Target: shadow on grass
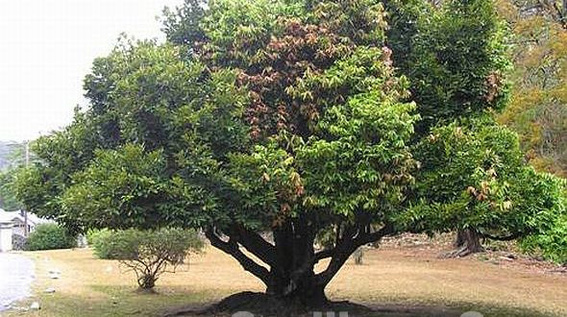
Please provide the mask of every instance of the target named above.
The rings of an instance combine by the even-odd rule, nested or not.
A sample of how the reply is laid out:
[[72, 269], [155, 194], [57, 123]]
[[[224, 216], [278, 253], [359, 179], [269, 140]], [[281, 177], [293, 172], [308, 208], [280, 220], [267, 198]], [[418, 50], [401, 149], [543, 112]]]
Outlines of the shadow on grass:
[[[490, 305], [483, 303], [471, 303], [467, 302], [459, 303], [454, 303], [450, 305], [432, 302], [429, 304], [411, 304], [411, 301], [398, 304], [394, 302], [386, 305], [365, 302], [355, 303], [346, 301], [342, 302], [335, 302], [330, 305], [333, 307], [318, 314], [311, 312], [304, 314], [283, 314], [277, 315], [266, 313], [265, 306], [261, 311], [253, 312], [255, 316], [267, 317], [268, 316], [287, 317], [302, 316], [300, 317], [322, 316], [333, 316], [338, 317], [346, 316], [353, 317], [357, 316], [364, 317], [377, 317], [381, 316], [388, 317], [458, 317], [467, 312], [476, 312], [486, 316], [521, 317], [559, 317], [560, 315], [539, 311], [534, 309], [510, 307], [494, 305]], [[165, 315], [168, 316], [183, 316], [192, 317], [203, 316], [207, 317], [216, 316], [230, 316], [236, 311], [231, 311], [223, 313], [207, 313], [215, 310], [209, 308], [217, 302], [206, 305], [199, 306], [194, 303], [189, 303], [185, 310], [181, 309]], [[348, 315], [341, 315], [340, 312], [348, 312]], [[336, 314], [327, 314], [327, 311], [331, 311]]]
[[[87, 317], [110, 316], [182, 316], [193, 317], [232, 316], [231, 312], [211, 314], [202, 313], [209, 307], [217, 302], [223, 296], [215, 289], [199, 290], [183, 287], [157, 287], [156, 293], [144, 293], [136, 292], [137, 288], [132, 286], [94, 286], [89, 286], [93, 293], [87, 293], [72, 295], [62, 293], [42, 294], [28, 301], [39, 301], [42, 307], [40, 312], [33, 313], [13, 311], [9, 312], [6, 316], [41, 316], [50, 317], [83, 316]], [[464, 312], [473, 311], [478, 312], [487, 317], [491, 316], [520, 317], [555, 317], [556, 315], [529, 309], [489, 305], [482, 303], [453, 303], [449, 305], [433, 302], [427, 305], [395, 304], [386, 304], [361, 302], [370, 309], [348, 313], [349, 317], [457, 317], [461, 316]], [[314, 316], [312, 313], [302, 315], [302, 317]], [[334, 316], [339, 316], [339, 309]], [[325, 311], [320, 316], [327, 316]]]
[[560, 315], [551, 314], [531, 309], [523, 308], [518, 308], [483, 304], [485, 303], [461, 303], [457, 304], [445, 305], [440, 304], [422, 305], [395, 304], [381, 305], [373, 305], [367, 304], [374, 312], [360, 316], [369, 317], [376, 317], [380, 316], [391, 317], [454, 317], [458, 317], [467, 312], [477, 312], [486, 317], [559, 317]]

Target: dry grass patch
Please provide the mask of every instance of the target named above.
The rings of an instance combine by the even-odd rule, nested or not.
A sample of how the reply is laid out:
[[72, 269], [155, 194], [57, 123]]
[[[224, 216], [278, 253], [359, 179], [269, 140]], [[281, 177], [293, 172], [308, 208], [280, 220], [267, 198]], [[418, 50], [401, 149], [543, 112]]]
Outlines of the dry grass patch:
[[[432, 315], [459, 316], [461, 312], [472, 309], [484, 312], [488, 316], [567, 316], [567, 277], [559, 274], [554, 275], [530, 272], [512, 267], [504, 267], [472, 258], [464, 259], [438, 259], [435, 252], [406, 248], [386, 248], [367, 252], [362, 265], [347, 264], [328, 287], [328, 295], [334, 300], [348, 299], [383, 311], [394, 310], [398, 316], [410, 316], [401, 314], [407, 310], [419, 315]], [[35, 261], [37, 278], [34, 284], [34, 297], [22, 302], [21, 307], [38, 300], [43, 308], [38, 312], [8, 312], [7, 316], [158, 316], [168, 311], [188, 305], [198, 308], [217, 301], [231, 294], [245, 290], [262, 291], [263, 287], [259, 281], [241, 269], [235, 260], [209, 246], [204, 254], [191, 257], [189, 265], [182, 266], [176, 274], [165, 274], [158, 280], [155, 295], [136, 293], [136, 283], [133, 273], [125, 271], [114, 261], [96, 259], [90, 250], [64, 250], [25, 253]], [[61, 279], [49, 279], [49, 271], [54, 269], [61, 270]], [[42, 293], [48, 287], [56, 288], [54, 294]]]

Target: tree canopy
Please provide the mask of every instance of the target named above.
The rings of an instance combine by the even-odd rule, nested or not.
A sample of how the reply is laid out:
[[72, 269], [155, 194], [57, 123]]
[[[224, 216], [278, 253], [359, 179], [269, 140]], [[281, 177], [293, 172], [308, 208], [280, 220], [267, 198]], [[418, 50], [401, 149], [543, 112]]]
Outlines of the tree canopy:
[[[494, 224], [504, 231], [518, 231], [516, 218], [503, 216], [505, 209], [524, 216], [521, 182], [535, 174], [524, 170], [516, 138], [498, 127], [471, 127], [461, 133], [454, 120], [470, 120], [504, 106], [507, 96], [505, 47], [502, 43], [503, 29], [489, 0], [450, 1], [437, 11], [424, 1], [328, 0], [214, 0], [205, 5], [189, 0], [179, 10], [167, 11], [164, 29], [168, 37], [167, 44], [123, 39], [108, 56], [95, 60], [92, 71], [84, 81], [90, 105], [68, 128], [39, 140], [34, 148], [41, 161], [19, 176], [18, 194], [24, 203], [40, 215], [55, 218], [78, 231], [87, 228], [156, 228], [169, 226], [203, 228], [212, 245], [231, 255], [246, 269], [265, 283], [269, 294], [308, 306], [326, 303], [324, 288], [358, 247], [405, 230], [442, 230], [459, 226], [454, 220], [462, 211], [453, 207], [460, 206], [485, 220], [504, 219]], [[316, 235], [331, 230], [337, 238], [328, 249], [315, 250]], [[477, 204], [470, 197], [482, 195], [486, 181], [495, 197]], [[547, 204], [535, 205], [529, 216], [553, 205], [552, 196]], [[314, 265], [323, 259], [330, 259], [324, 270], [315, 274]], [[440, 205], [433, 211], [422, 207], [424, 202]], [[446, 218], [418, 222], [432, 214]], [[418, 209], [427, 216], [407, 216]], [[440, 210], [457, 212], [448, 219]], [[470, 181], [457, 178], [470, 172]]]

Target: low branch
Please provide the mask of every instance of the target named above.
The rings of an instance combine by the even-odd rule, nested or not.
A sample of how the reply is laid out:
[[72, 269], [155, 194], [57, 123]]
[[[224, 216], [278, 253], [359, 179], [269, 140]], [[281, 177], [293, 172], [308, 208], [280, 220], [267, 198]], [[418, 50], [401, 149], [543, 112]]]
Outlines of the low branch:
[[244, 269], [260, 279], [267, 285], [271, 284], [270, 283], [270, 275], [268, 270], [254, 261], [243, 253], [235, 240], [229, 237], [229, 240], [226, 242], [221, 239], [216, 233], [214, 228], [209, 228], [205, 233], [205, 235], [209, 240], [213, 246], [230, 255], [236, 259], [241, 265]]
[[335, 253], [335, 248], [330, 248], [332, 249], [326, 249], [316, 252], [313, 259], [313, 264], [315, 264], [322, 260], [326, 258], [332, 257]]
[[499, 236], [494, 236], [489, 234], [483, 233], [481, 233], [482, 236], [489, 239], [499, 241], [510, 241], [515, 240], [521, 237], [523, 235], [520, 233], [515, 233], [508, 236], [501, 237]]
[[370, 243], [378, 241], [383, 237], [395, 233], [394, 225], [388, 223], [379, 230], [371, 233], [364, 233], [359, 230], [353, 235], [347, 235], [343, 237], [333, 250], [332, 258], [327, 268], [322, 272], [317, 275], [318, 284], [323, 285], [327, 285], [337, 273], [353, 252], [361, 246]]
[[361, 235], [354, 240], [357, 245], [356, 249], [360, 246], [378, 241], [382, 238], [388, 235], [395, 233], [394, 227], [393, 224], [389, 223], [385, 225], [381, 229], [375, 232], [362, 235]]
[[257, 233], [240, 225], [235, 225], [232, 229], [230, 235], [232, 237], [245, 248], [255, 256], [265, 263], [272, 267], [276, 265], [276, 254], [275, 247], [264, 239]]

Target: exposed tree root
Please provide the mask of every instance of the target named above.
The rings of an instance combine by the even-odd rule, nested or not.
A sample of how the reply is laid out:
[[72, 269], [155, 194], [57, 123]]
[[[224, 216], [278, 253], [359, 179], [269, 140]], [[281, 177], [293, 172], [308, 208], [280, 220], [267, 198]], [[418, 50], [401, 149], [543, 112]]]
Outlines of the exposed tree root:
[[445, 253], [440, 256], [442, 258], [455, 258], [464, 257], [470, 255], [474, 253], [483, 252], [484, 250], [480, 241], [481, 237], [479, 233], [473, 230], [469, 229], [459, 230], [454, 244], [455, 250]]
[[295, 299], [281, 298], [263, 293], [243, 292], [229, 296], [218, 303], [202, 310], [186, 309], [173, 312], [164, 316], [181, 316], [190, 313], [196, 315], [215, 315], [224, 313], [249, 312], [257, 316], [264, 316], [287, 317], [307, 315], [314, 311], [319, 311], [323, 312], [332, 311], [337, 312], [336, 317], [341, 312], [348, 312], [351, 316], [364, 315], [372, 310], [365, 306], [348, 302], [349, 301], [339, 302], [334, 302], [328, 301], [324, 306], [314, 307], [307, 307], [301, 304], [301, 299]]
[[477, 250], [479, 249], [473, 250], [467, 246], [465, 246], [455, 250], [444, 253], [439, 257], [444, 258], [456, 258], [465, 257], [469, 255], [483, 251], [483, 249]]

